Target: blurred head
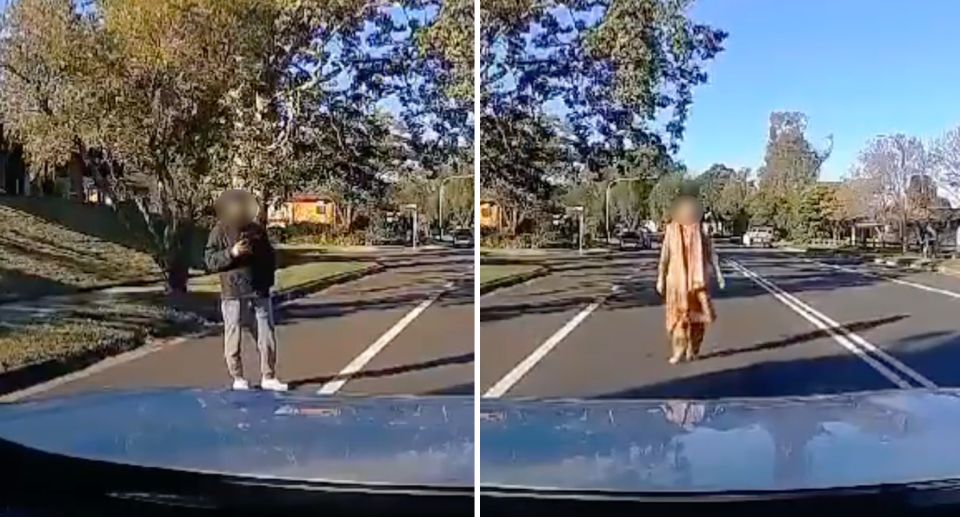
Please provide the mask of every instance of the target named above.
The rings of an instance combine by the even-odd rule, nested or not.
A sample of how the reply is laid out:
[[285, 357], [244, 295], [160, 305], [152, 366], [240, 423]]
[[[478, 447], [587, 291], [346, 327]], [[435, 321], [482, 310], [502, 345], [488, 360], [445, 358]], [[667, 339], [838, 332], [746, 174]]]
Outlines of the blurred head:
[[234, 225], [241, 225], [254, 221], [258, 214], [259, 208], [259, 204], [255, 196], [246, 191], [236, 189], [232, 189], [223, 192], [219, 197], [216, 203], [216, 209], [218, 217], [223, 222]]
[[700, 201], [695, 197], [687, 195], [682, 195], [674, 201], [671, 213], [672, 220], [683, 224], [692, 224], [701, 222], [703, 215], [703, 210]]

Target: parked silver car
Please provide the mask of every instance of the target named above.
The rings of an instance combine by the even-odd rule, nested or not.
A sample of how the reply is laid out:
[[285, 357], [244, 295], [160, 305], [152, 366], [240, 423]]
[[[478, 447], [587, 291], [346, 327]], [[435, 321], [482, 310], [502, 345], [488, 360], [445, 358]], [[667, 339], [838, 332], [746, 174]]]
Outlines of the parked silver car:
[[474, 242], [473, 231], [470, 229], [460, 229], [455, 232], [453, 236], [453, 241], [452, 243], [455, 248], [473, 248]]
[[630, 250], [651, 249], [651, 240], [649, 235], [647, 232], [639, 231], [624, 231], [619, 238], [619, 249], [622, 251]]

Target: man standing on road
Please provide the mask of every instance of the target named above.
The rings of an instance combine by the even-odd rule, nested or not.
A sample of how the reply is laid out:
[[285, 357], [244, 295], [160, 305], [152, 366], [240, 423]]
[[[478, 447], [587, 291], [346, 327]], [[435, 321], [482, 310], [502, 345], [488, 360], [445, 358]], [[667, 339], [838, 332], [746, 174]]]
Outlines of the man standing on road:
[[220, 273], [221, 295], [221, 307], [224, 326], [224, 354], [234, 390], [245, 390], [251, 388], [244, 376], [241, 355], [242, 330], [241, 324], [243, 311], [252, 305], [256, 321], [256, 339], [260, 357], [261, 389], [286, 392], [287, 386], [276, 378], [277, 345], [271, 295], [276, 267], [275, 251], [270, 243], [265, 229], [255, 221], [259, 206], [253, 194], [240, 190], [228, 190], [221, 194], [216, 203], [218, 221], [210, 234], [205, 250], [205, 262], [209, 271]]

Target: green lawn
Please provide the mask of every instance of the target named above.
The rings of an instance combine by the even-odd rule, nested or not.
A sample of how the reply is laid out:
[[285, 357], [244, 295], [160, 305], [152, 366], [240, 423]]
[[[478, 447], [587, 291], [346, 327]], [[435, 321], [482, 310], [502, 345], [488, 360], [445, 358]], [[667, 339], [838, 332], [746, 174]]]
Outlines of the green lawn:
[[4, 319], [0, 331], [0, 373], [39, 363], [54, 361], [62, 363], [73, 361], [80, 357], [99, 359], [138, 347], [151, 337], [166, 336], [201, 328], [202, 319], [191, 313], [174, 309], [160, 294], [143, 294], [138, 296], [83, 297], [73, 302], [64, 301], [55, 307], [55, 317], [40, 311], [34, 313], [22, 311], [9, 314], [0, 306], [0, 319]]
[[[285, 290], [324, 278], [343, 273], [361, 270], [370, 266], [370, 262], [356, 261], [339, 261], [335, 262], [308, 262], [290, 266], [277, 270], [276, 289]], [[189, 282], [189, 290], [195, 292], [220, 292], [219, 275], [214, 274], [192, 278]]]
[[481, 285], [496, 281], [500, 279], [516, 275], [533, 272], [542, 266], [534, 265], [489, 265], [481, 264], [479, 271], [479, 281]]
[[[0, 301], [72, 293], [81, 289], [163, 278], [142, 240], [143, 232], [131, 231], [110, 208], [59, 198], [30, 198], [0, 197]], [[35, 364], [53, 362], [74, 364], [80, 357], [86, 363], [141, 346], [151, 338], [175, 335], [201, 328], [205, 316], [215, 312], [219, 282], [216, 274], [191, 279], [189, 294], [171, 298], [160, 289], [126, 293], [100, 294], [94, 293], [16, 305], [0, 305], [0, 374]], [[337, 274], [367, 268], [371, 262], [357, 261], [323, 261], [322, 254], [302, 253], [298, 250], [280, 250], [280, 268], [277, 278], [277, 289], [287, 289]], [[74, 368], [65, 364], [65, 371]]]
[[326, 253], [366, 253], [378, 251], [379, 247], [360, 245], [325, 245], [305, 243], [286, 243], [277, 245], [278, 249], [289, 250], [294, 250], [308, 252], [315, 252], [319, 254]]
[[79, 203], [65, 199], [0, 197], [0, 300], [65, 293], [78, 289], [156, 278], [160, 278], [160, 271], [145, 249], [119, 221], [114, 213], [107, 207]]
[[[200, 328], [202, 320], [197, 314], [197, 304], [209, 305], [217, 299], [219, 284], [216, 274], [195, 278], [190, 281], [191, 293], [181, 300], [174, 300], [159, 291], [108, 295], [94, 293], [56, 301], [56, 305], [48, 308], [55, 311], [55, 318], [43, 310], [9, 310], [0, 305], [0, 373], [47, 361], [72, 361], [79, 357], [102, 358], [141, 346], [150, 338], [177, 334]], [[367, 268], [371, 263], [358, 261], [314, 262], [295, 265], [278, 270], [278, 289], [288, 289], [337, 274]]]

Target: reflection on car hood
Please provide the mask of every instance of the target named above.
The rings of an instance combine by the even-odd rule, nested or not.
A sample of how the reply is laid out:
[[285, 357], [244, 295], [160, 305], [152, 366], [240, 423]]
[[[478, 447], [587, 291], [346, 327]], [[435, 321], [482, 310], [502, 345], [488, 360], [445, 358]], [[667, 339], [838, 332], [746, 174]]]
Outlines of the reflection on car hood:
[[167, 390], [143, 392], [105, 393], [0, 406], [0, 437], [36, 449], [80, 458], [146, 466], [260, 477], [277, 477], [336, 482], [427, 486], [472, 487], [474, 466], [474, 407], [472, 397], [363, 398], [305, 397], [265, 392], [220, 392], [196, 390]]
[[519, 487], [567, 491], [684, 492], [778, 491], [908, 483], [960, 478], [960, 447], [956, 446], [960, 428], [960, 391], [896, 391], [804, 398], [702, 401], [573, 401], [535, 402], [483, 401], [481, 406], [479, 483], [487, 487]]

